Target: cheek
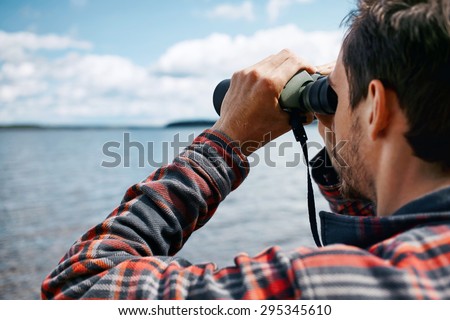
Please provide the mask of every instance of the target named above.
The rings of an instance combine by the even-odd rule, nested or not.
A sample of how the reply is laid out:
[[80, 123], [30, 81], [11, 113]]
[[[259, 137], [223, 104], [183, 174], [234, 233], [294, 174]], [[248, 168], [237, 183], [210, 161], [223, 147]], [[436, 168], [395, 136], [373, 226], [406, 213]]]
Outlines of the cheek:
[[348, 109], [350, 108], [339, 105], [336, 111], [336, 112], [333, 125], [333, 130], [335, 134], [335, 138], [338, 142], [342, 140], [347, 138], [349, 135], [349, 131], [351, 127], [351, 115], [348, 111]]

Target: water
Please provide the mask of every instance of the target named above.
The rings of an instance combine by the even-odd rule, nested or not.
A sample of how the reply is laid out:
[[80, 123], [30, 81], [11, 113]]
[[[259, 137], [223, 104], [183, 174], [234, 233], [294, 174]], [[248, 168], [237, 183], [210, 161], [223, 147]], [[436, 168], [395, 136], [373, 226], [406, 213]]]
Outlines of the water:
[[[193, 138], [193, 134], [200, 134], [203, 128], [175, 129], [115, 130], [0, 130], [0, 299], [40, 299], [40, 283], [56, 265], [74, 241], [90, 227], [104, 219], [119, 203], [127, 188], [150, 174], [154, 169], [149, 163], [148, 151], [153, 145], [152, 163], [173, 158], [174, 149], [168, 143], [177, 139], [183, 142]], [[313, 245], [308, 223], [306, 201], [306, 172], [303, 163], [294, 167], [289, 163], [300, 158], [300, 147], [288, 133], [276, 141], [276, 145], [259, 151], [250, 160], [253, 164], [250, 175], [244, 183], [222, 203], [212, 220], [204, 227], [192, 235], [186, 245], [178, 254], [194, 263], [214, 261], [221, 267], [232, 264], [234, 255], [245, 252], [253, 256], [270, 246], [277, 245], [288, 251], [300, 245]], [[142, 143], [145, 153], [140, 152], [137, 147], [131, 147], [129, 166], [120, 165], [114, 168], [105, 168], [101, 162], [113, 162], [114, 158], [103, 153], [103, 145], [114, 140], [122, 147], [109, 149], [124, 158], [124, 132], [129, 132], [129, 141]], [[311, 141], [321, 141], [313, 125], [308, 130]], [[316, 192], [317, 207], [324, 210], [327, 206], [323, 198]], [[139, 167], [139, 156], [144, 160], [145, 167]], [[318, 149], [314, 145], [310, 151], [314, 155]], [[263, 161], [265, 155], [269, 161]], [[168, 149], [168, 155], [163, 152]]]

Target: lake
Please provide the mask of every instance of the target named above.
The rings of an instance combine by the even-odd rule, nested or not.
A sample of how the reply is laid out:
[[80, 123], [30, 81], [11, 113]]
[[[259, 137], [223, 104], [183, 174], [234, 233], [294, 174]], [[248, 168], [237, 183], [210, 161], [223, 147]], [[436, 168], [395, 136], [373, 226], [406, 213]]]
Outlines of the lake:
[[[157, 166], [173, 159], [174, 155], [179, 153], [184, 145], [202, 131], [201, 127], [190, 128], [112, 129], [0, 129], [0, 299], [39, 299], [41, 282], [75, 241], [89, 228], [104, 219], [120, 202], [128, 187], [146, 178]], [[193, 234], [178, 255], [196, 263], [214, 261], [220, 268], [232, 264], [235, 255], [244, 252], [254, 256], [269, 246], [278, 245], [287, 251], [301, 245], [314, 246], [309, 227], [306, 200], [306, 168], [303, 163], [300, 146], [294, 139], [292, 133], [288, 133], [259, 151], [249, 159], [252, 165], [250, 174], [246, 181], [221, 204], [213, 219], [204, 227]], [[322, 144], [315, 125], [306, 128], [311, 141], [310, 154], [315, 155]], [[316, 189], [316, 204], [318, 210], [327, 209], [327, 204]]]

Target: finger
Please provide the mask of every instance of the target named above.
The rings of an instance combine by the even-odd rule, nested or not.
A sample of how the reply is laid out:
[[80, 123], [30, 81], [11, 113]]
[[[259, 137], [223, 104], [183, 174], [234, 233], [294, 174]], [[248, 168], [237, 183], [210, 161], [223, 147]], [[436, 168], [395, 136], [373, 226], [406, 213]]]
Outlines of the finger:
[[288, 81], [296, 74], [301, 70], [305, 70], [310, 73], [315, 73], [316, 69], [313, 65], [298, 57], [294, 55], [285, 60], [281, 65], [272, 72], [271, 77], [277, 80], [278, 85], [281, 86], [279, 90], [282, 90]]
[[276, 68], [289, 58], [293, 53], [290, 51], [286, 49], [284, 49], [278, 53], [267, 57], [249, 68], [247, 69], [257, 69], [261, 71], [262, 72], [266, 72]]
[[323, 65], [321, 65], [316, 67], [317, 71], [318, 72], [323, 75], [329, 75], [334, 70], [336, 62], [334, 61]]
[[301, 59], [301, 61], [302, 65], [301, 70], [306, 70], [308, 73], [313, 74], [317, 72], [319, 72], [316, 66], [315, 66], [311, 64], [307, 61], [303, 59]]
[[316, 117], [322, 125], [330, 130], [332, 130], [333, 123], [334, 119], [334, 115], [327, 115], [319, 114], [315, 114]]
[[302, 124], [306, 125], [311, 124], [314, 120], [315, 118], [313, 113], [308, 113], [304, 115], [306, 119], [306, 121]]
[[[291, 73], [291, 76], [301, 70], [306, 70], [310, 73], [314, 73], [317, 71], [315, 66], [307, 62], [303, 59], [299, 57], [293, 52], [287, 49], [284, 49], [277, 54], [270, 56], [256, 64], [251, 68], [258, 68], [262, 74], [272, 74], [281, 67], [284, 67], [281, 72], [288, 72], [287, 74]], [[287, 82], [290, 78], [285, 81]]]
[[288, 81], [297, 73], [301, 70], [306, 70], [310, 73], [314, 73], [318, 70], [313, 65], [300, 58], [294, 53], [288, 49], [284, 49], [277, 54], [268, 57], [254, 65], [246, 69], [242, 70], [244, 75], [252, 73], [270, 79], [274, 86], [274, 88], [279, 94]]

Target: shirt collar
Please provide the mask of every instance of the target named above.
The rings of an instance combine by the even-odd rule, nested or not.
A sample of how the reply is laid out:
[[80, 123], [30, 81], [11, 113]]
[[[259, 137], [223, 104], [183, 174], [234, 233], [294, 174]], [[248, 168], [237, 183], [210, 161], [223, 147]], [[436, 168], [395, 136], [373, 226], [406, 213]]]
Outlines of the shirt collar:
[[387, 217], [368, 217], [348, 216], [324, 211], [320, 212], [321, 224], [322, 242], [326, 245], [341, 243], [365, 248], [400, 233], [421, 225], [446, 221], [450, 221], [450, 187], [449, 187], [424, 196], [409, 203], [401, 208], [391, 216]]

